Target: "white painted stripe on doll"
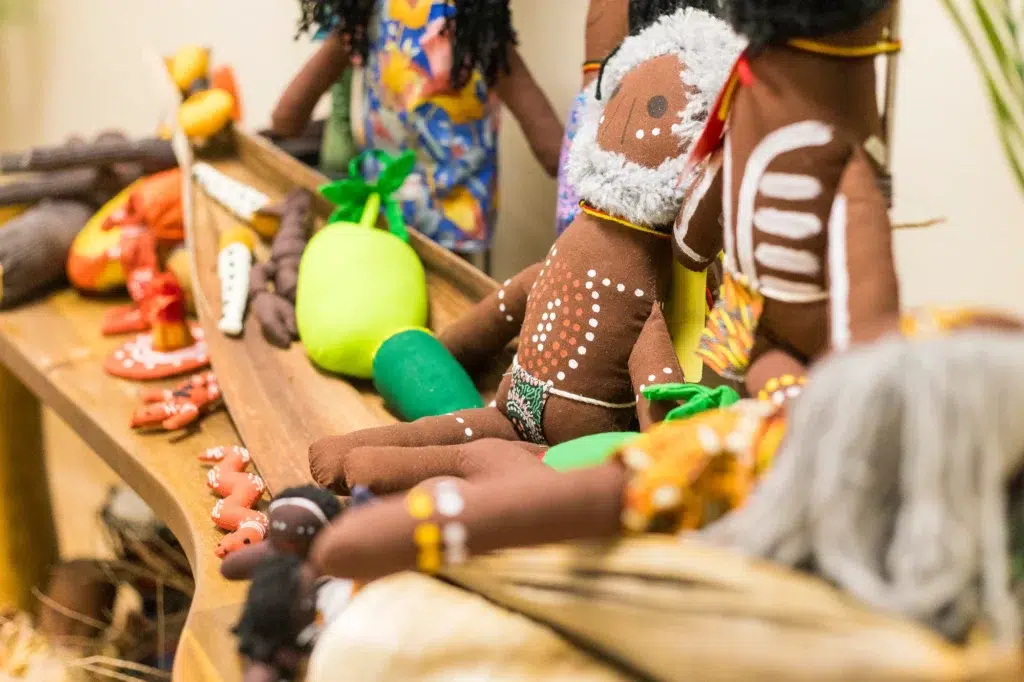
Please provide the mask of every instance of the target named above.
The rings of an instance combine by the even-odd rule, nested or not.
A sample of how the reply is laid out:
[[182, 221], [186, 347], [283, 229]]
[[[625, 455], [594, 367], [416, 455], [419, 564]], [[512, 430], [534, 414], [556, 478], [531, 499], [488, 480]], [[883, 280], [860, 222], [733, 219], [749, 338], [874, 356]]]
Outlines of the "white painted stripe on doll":
[[754, 225], [762, 233], [793, 240], [801, 240], [818, 235], [822, 230], [822, 222], [818, 217], [810, 213], [782, 210], [771, 208], [759, 208], [754, 215]]
[[779, 129], [766, 136], [751, 153], [746, 166], [739, 194], [736, 226], [737, 256], [741, 270], [756, 289], [758, 283], [754, 260], [754, 250], [753, 227], [755, 206], [761, 181], [771, 163], [784, 154], [805, 148], [823, 146], [833, 141], [833, 132], [831, 127], [822, 122], [813, 120], [796, 123]]
[[788, 303], [812, 303], [827, 300], [830, 295], [819, 286], [811, 283], [792, 281], [770, 275], [766, 275], [761, 278], [758, 292], [766, 298]]
[[699, 254], [686, 244], [686, 239], [691, 221], [701, 203], [706, 197], [713, 183], [716, 176], [722, 169], [722, 156], [716, 156], [709, 164], [700, 180], [693, 188], [686, 202], [673, 231], [677, 246], [684, 255], [695, 263], [699, 264], [710, 263], [712, 259]]
[[723, 249], [725, 254], [724, 267], [732, 273], [738, 273], [739, 269], [736, 259], [733, 214], [732, 194], [733, 176], [733, 168], [731, 136], [727, 135], [725, 140], [723, 154], [723, 206], [724, 234]]
[[847, 230], [847, 198], [840, 193], [835, 199], [829, 222], [829, 245], [828, 256], [829, 260], [831, 324], [832, 347], [836, 350], [844, 350], [848, 348], [851, 338], [849, 302], [850, 284], [847, 262], [846, 234]]
[[768, 172], [762, 177], [759, 188], [760, 195], [768, 198], [796, 202], [813, 200], [820, 196], [823, 188], [820, 180], [812, 176], [799, 174], [776, 172]]
[[821, 272], [821, 260], [812, 252], [774, 244], [763, 243], [758, 245], [755, 251], [755, 258], [761, 265], [778, 271], [807, 276], [815, 276]]
[[287, 506], [296, 506], [310, 511], [322, 524], [326, 525], [328, 520], [322, 509], [313, 502], [307, 499], [299, 497], [289, 497], [277, 499], [273, 501], [268, 508], [268, 512], [272, 514], [275, 509]]

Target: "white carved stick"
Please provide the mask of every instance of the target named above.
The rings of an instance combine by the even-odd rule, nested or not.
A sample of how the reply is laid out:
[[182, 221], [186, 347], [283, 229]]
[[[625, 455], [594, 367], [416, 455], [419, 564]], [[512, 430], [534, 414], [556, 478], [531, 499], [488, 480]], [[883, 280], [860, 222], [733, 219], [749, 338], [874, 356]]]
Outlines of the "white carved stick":
[[252, 255], [249, 245], [240, 240], [230, 242], [222, 246], [218, 255], [218, 272], [221, 288], [221, 317], [218, 327], [222, 333], [231, 336], [238, 336], [242, 333], [249, 286], [249, 275], [252, 263]]
[[206, 193], [240, 219], [251, 224], [254, 217], [262, 210], [270, 206], [271, 200], [267, 195], [251, 187], [224, 174], [207, 163], [200, 162], [193, 165], [193, 176]]

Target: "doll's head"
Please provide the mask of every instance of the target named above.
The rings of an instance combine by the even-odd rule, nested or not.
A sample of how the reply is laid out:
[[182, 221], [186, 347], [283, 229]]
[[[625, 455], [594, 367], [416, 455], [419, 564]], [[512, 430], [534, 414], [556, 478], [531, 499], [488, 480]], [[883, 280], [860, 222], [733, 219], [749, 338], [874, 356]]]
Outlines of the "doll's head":
[[[508, 51], [518, 43], [512, 23], [508, 0], [448, 0], [453, 9], [448, 17], [445, 29], [452, 39], [452, 56], [451, 79], [453, 87], [461, 88], [468, 82], [473, 70], [479, 70], [488, 84], [494, 84], [501, 71], [508, 71]], [[367, 59], [369, 47], [369, 28], [378, 0], [300, 0], [301, 15], [299, 32], [329, 30], [338, 31], [348, 40], [353, 53]], [[400, 0], [411, 5], [424, 4], [428, 5], [434, 0]]]
[[753, 47], [782, 42], [796, 37], [815, 38], [853, 29], [890, 4], [891, 0], [722, 0], [723, 10], [722, 14], [737, 32], [747, 37]]
[[595, 88], [597, 96], [591, 101], [571, 150], [568, 168], [570, 182], [581, 198], [601, 210], [643, 226], [659, 226], [671, 223], [680, 208], [689, 184], [678, 180], [683, 174], [688, 149], [696, 139], [743, 43], [722, 21], [703, 11], [685, 8], [666, 16], [634, 36], [629, 37], [606, 62]]
[[311, 485], [285, 489], [275, 498], [268, 509], [269, 527], [268, 539], [274, 550], [280, 553], [305, 558], [315, 535], [341, 512], [341, 504], [331, 491]]
[[298, 659], [292, 653], [302, 648], [299, 635], [316, 620], [316, 597], [317, 581], [313, 570], [300, 559], [291, 555], [274, 555], [265, 559], [255, 568], [241, 617], [231, 632], [239, 638], [238, 650], [250, 663], [278, 668], [289, 667], [282, 662]]

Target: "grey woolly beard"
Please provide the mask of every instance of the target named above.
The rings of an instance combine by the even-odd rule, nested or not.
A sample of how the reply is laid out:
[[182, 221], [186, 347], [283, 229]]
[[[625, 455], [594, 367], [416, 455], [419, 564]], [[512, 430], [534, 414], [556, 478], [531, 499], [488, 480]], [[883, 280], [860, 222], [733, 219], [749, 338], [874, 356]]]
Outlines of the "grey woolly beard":
[[649, 227], [667, 225], [675, 220], [690, 184], [681, 180], [687, 161], [686, 149], [681, 147], [678, 154], [668, 159], [654, 170], [628, 160], [623, 154], [603, 150], [596, 141], [597, 124], [589, 120], [577, 134], [568, 166], [568, 180], [582, 199], [596, 208], [633, 223]]

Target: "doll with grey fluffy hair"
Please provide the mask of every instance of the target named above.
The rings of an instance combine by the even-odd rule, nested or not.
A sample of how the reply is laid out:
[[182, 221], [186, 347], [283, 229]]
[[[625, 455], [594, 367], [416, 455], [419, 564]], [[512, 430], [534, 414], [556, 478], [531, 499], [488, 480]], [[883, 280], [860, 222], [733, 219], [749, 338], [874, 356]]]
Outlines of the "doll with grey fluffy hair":
[[[473, 442], [488, 438], [509, 441], [529, 451], [593, 434], [643, 428], [665, 416], [642, 395], [647, 387], [685, 379], [662, 308], [672, 291], [671, 225], [689, 186], [676, 180], [688, 149], [742, 44], [722, 21], [702, 11], [685, 8], [665, 17], [636, 36], [628, 38], [605, 66], [602, 83], [607, 95], [591, 107], [571, 152], [570, 171], [582, 199], [581, 211], [542, 261], [524, 270], [439, 334], [439, 339], [469, 372], [487, 368], [513, 338], [519, 337], [517, 358], [501, 383], [494, 406], [323, 439], [310, 446], [310, 466], [316, 481], [345, 493], [351, 485], [371, 483], [350, 478], [359, 461], [397, 463], [394, 471], [376, 467], [374, 492], [397, 492], [440, 473], [438, 461]], [[429, 447], [438, 454], [436, 459], [413, 449]], [[408, 456], [395, 457], [396, 447], [408, 450]], [[704, 289], [694, 293], [703, 301]]]

